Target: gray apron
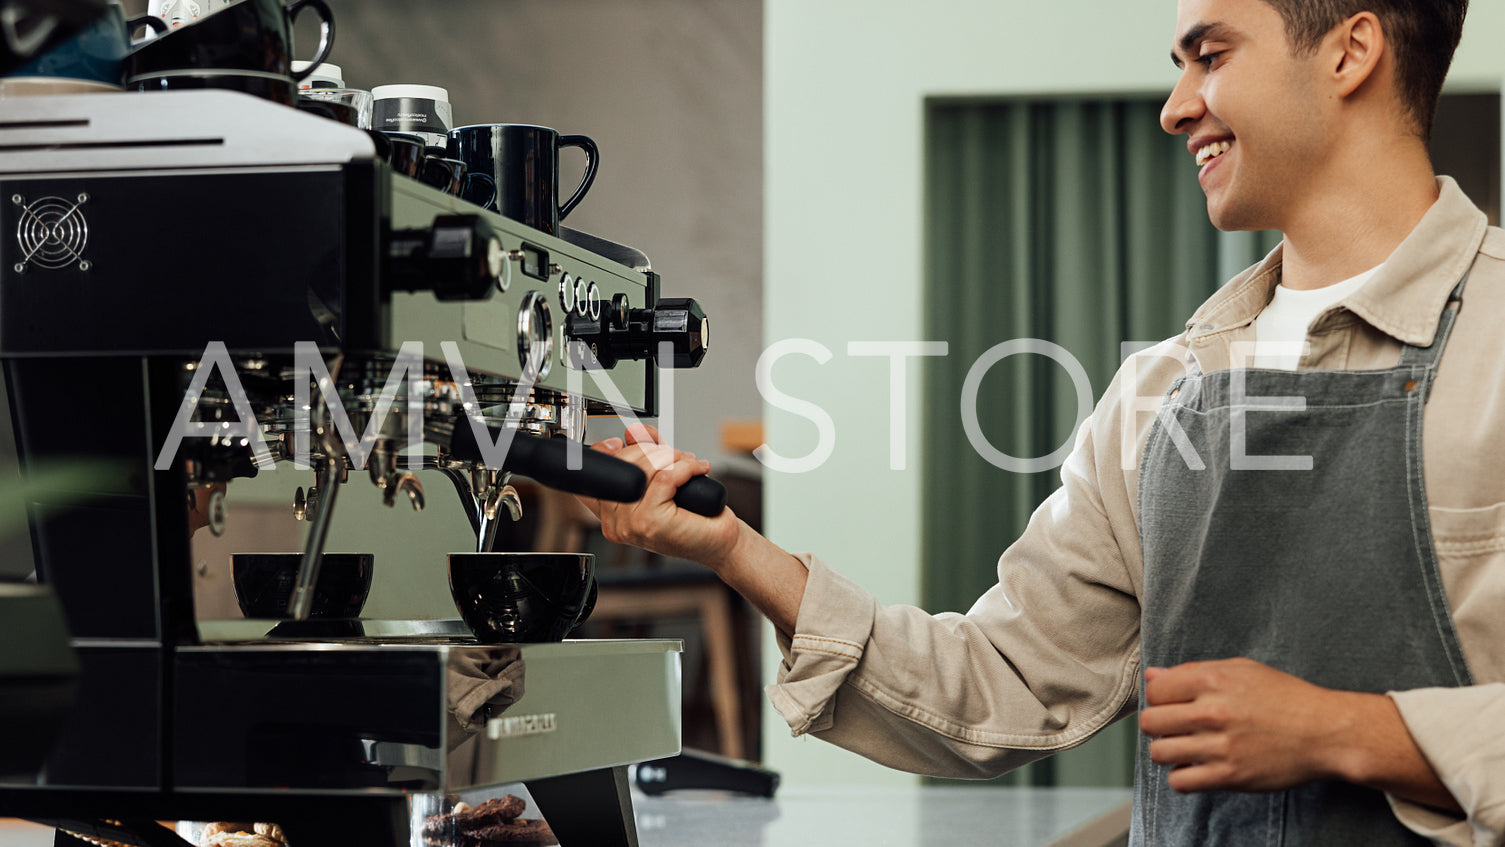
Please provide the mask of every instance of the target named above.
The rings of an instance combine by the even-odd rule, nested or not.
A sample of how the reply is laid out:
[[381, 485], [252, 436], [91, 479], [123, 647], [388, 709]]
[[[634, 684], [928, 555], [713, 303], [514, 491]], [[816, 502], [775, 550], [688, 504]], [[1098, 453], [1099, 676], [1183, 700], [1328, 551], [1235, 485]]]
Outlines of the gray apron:
[[[1248, 657], [1325, 688], [1369, 692], [1472, 684], [1436, 563], [1423, 480], [1422, 425], [1424, 408], [1460, 302], [1466, 276], [1452, 293], [1430, 348], [1406, 347], [1396, 368], [1370, 371], [1244, 371], [1246, 401], [1238, 407], [1234, 370], [1202, 374], [1196, 366], [1173, 385], [1148, 437], [1139, 477], [1139, 518], [1145, 575], [1142, 621], [1143, 667], [1170, 667], [1184, 662]], [[1387, 847], [1430, 843], [1399, 825], [1381, 792], [1342, 782], [1317, 782], [1279, 793], [1176, 793], [1167, 783], [1168, 768], [1150, 761], [1147, 737], [1140, 736], [1131, 845], [1255, 845]], [[1311, 456], [1311, 470], [1248, 469], [1275, 456]], [[1276, 397], [1305, 397], [1305, 407], [1268, 410]], [[1232, 453], [1240, 430], [1245, 444], [1243, 469], [1236, 469]], [[1206, 469], [1189, 468], [1188, 446]], [[1184, 443], [1166, 423], [1169, 417], [1186, 433]]]

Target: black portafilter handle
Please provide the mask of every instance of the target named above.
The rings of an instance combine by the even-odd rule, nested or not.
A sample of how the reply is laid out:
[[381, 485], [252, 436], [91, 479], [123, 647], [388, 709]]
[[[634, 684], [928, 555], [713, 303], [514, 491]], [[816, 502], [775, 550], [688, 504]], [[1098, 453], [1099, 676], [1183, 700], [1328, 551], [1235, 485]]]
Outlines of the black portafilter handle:
[[707, 517], [717, 517], [725, 508], [727, 493], [725, 486], [720, 482], [707, 476], [701, 475], [692, 478], [678, 489], [674, 498], [675, 504], [680, 508]]
[[[570, 493], [617, 502], [631, 502], [642, 498], [648, 481], [641, 470], [632, 464], [597, 451], [581, 448], [581, 466], [577, 471], [568, 468], [568, 451], [572, 442], [565, 438], [544, 438], [516, 430], [504, 460], [504, 470], [525, 475], [546, 486]], [[725, 507], [727, 493], [723, 483], [705, 476], [696, 476], [678, 489], [674, 501], [678, 507], [708, 517], [718, 517]], [[456, 422], [449, 447], [451, 454], [463, 461], [483, 462], [483, 455], [470, 421], [462, 417]], [[494, 444], [499, 434], [495, 428], [485, 427]]]
[[[580, 468], [571, 470], [569, 464], [570, 440], [565, 438], [545, 438], [515, 430], [501, 469], [525, 475], [548, 487], [569, 493], [616, 502], [632, 502], [641, 498], [647, 487], [647, 477], [636, 466], [611, 456], [579, 446]], [[456, 422], [448, 449], [454, 457], [463, 461], [484, 462], [484, 456], [470, 421], [463, 417]], [[496, 428], [485, 427], [494, 444], [500, 433]]]

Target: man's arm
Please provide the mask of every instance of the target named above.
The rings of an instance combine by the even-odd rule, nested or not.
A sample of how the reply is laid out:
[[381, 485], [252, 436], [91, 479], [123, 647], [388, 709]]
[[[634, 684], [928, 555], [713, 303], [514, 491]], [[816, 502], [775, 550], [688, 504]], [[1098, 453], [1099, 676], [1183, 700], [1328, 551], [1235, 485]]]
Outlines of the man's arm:
[[1412, 738], [1394, 702], [1388, 696], [1324, 689], [1247, 658], [1146, 669], [1146, 707], [1140, 716], [1141, 730], [1152, 738], [1149, 755], [1156, 763], [1175, 766], [1167, 781], [1177, 791], [1276, 791], [1323, 779], [1337, 779], [1371, 787], [1405, 800], [1459, 813], [1462, 806], [1445, 787]]
[[792, 638], [808, 573], [803, 563], [759, 534], [727, 509], [713, 519], [678, 509], [672, 499], [680, 486], [709, 469], [709, 464], [692, 455], [658, 444], [659, 434], [652, 426], [629, 427], [625, 442], [609, 438], [593, 448], [636, 465], [648, 476], [649, 485], [642, 499], [634, 504], [605, 503], [581, 498], [584, 503], [601, 517], [603, 535], [611, 542], [628, 544], [706, 565], [768, 618], [781, 633]]
[[674, 490], [707, 467], [692, 456], [648, 444], [649, 430], [596, 448], [638, 464], [651, 478], [642, 501], [632, 504], [596, 504], [607, 537], [710, 565], [773, 620], [783, 661], [768, 696], [794, 734], [815, 736], [890, 767], [926, 775], [987, 778], [1080, 742], [1135, 706], [1138, 687], [1138, 601], [1118, 528], [1132, 528], [1132, 512], [1125, 496], [1106, 507], [1094, 483], [1100, 472], [1119, 481], [1116, 453], [1096, 462], [1085, 427], [1062, 475], [1064, 484], [1035, 512], [1023, 536], [998, 560], [998, 582], [964, 614], [930, 612], [907, 604], [888, 605], [812, 556], [792, 557], [727, 513], [710, 520], [674, 507]]

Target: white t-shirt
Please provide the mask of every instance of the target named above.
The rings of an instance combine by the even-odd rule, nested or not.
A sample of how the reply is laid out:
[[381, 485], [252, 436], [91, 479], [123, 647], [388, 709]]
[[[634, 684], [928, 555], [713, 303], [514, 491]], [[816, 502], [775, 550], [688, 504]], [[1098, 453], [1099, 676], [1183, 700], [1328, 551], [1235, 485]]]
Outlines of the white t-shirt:
[[1295, 371], [1305, 347], [1308, 330], [1313, 320], [1326, 309], [1354, 293], [1376, 274], [1381, 266], [1377, 266], [1354, 277], [1319, 289], [1307, 290], [1289, 289], [1282, 284], [1276, 286], [1272, 300], [1255, 320], [1256, 344], [1252, 367]]

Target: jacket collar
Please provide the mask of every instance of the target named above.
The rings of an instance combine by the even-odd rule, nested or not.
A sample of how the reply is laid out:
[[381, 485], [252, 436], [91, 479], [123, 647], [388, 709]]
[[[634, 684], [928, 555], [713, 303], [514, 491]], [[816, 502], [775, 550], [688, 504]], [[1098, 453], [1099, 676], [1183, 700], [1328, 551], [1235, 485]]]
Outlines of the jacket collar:
[[[1426, 347], [1432, 343], [1440, 316], [1449, 295], [1472, 264], [1488, 228], [1487, 216], [1474, 205], [1450, 177], [1438, 177], [1439, 197], [1410, 234], [1389, 257], [1374, 278], [1339, 304], [1381, 331], [1408, 345]], [[1193, 343], [1249, 325], [1268, 304], [1281, 277], [1282, 243], [1256, 265], [1236, 276], [1203, 304], [1187, 323], [1188, 339]]]

